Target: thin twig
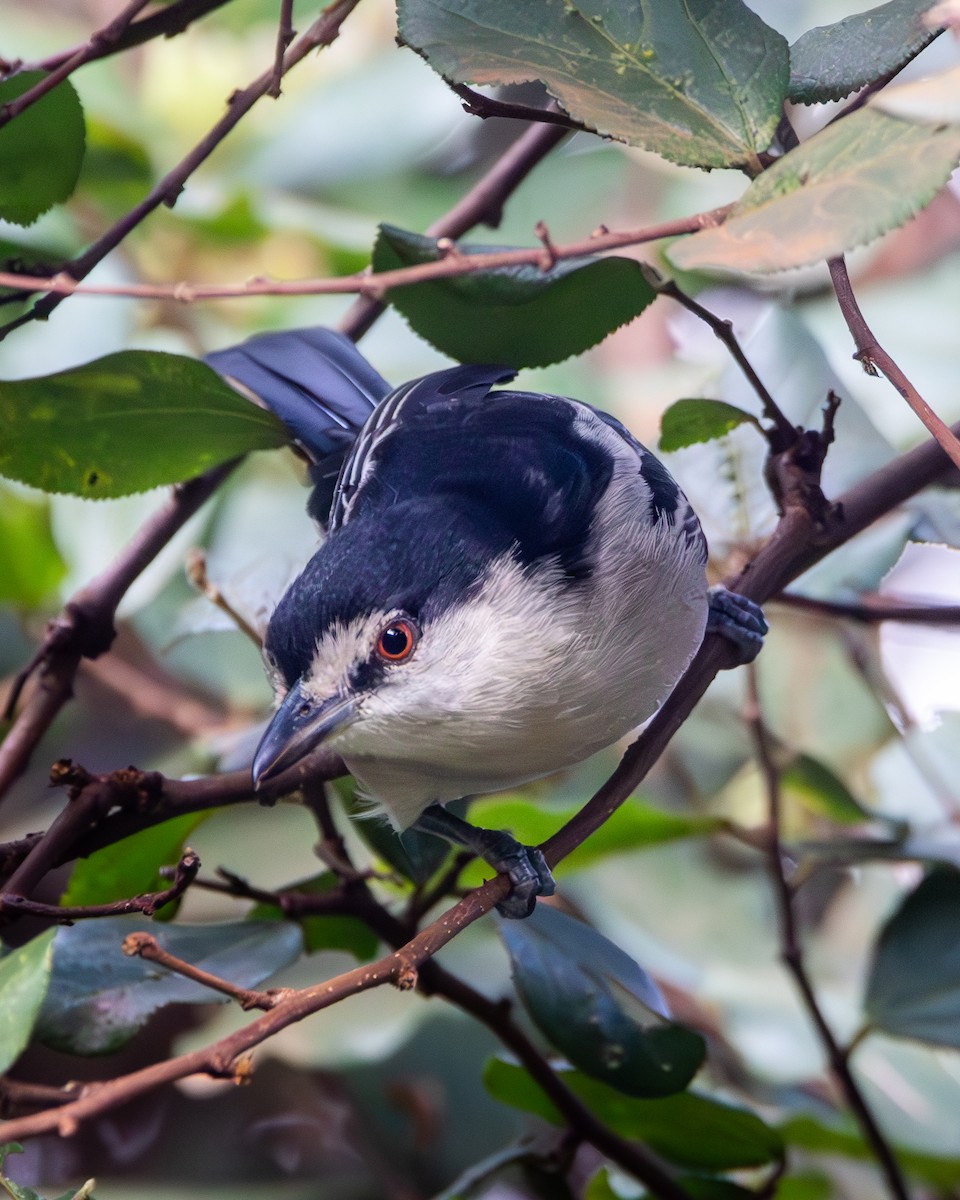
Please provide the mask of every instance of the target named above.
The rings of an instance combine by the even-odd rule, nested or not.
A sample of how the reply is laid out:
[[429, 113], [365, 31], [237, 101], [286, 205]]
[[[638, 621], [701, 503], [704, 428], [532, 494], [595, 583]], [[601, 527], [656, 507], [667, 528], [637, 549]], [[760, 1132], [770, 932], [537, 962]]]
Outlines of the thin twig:
[[130, 0], [126, 7], [110, 22], [92, 35], [89, 41], [47, 75], [19, 96], [0, 107], [0, 128], [28, 109], [51, 91], [82, 65], [102, 55], [101, 48], [115, 45], [140, 11], [148, 4], [151, 0]]
[[[541, 264], [543, 247], [469, 254], [462, 252], [433, 261], [374, 274], [361, 272], [350, 275], [304, 280], [280, 281], [256, 278], [240, 283], [216, 284], [182, 282], [174, 284], [93, 284], [79, 283], [70, 266], [53, 278], [0, 272], [0, 287], [11, 287], [27, 292], [48, 292], [53, 296], [79, 294], [90, 296], [172, 300], [187, 303], [203, 300], [241, 298], [266, 295], [287, 296], [357, 293], [378, 298], [388, 289], [503, 267]], [[695, 232], [721, 223], [731, 206], [727, 206], [641, 228], [621, 231], [598, 230], [594, 235], [554, 248], [557, 260], [579, 257]]]
[[154, 963], [195, 982], [237, 1000], [244, 1010], [259, 1009], [270, 1012], [283, 998], [291, 994], [291, 989], [275, 989], [267, 991], [260, 991], [244, 988], [186, 962], [163, 949], [153, 935], [140, 931], [127, 935], [122, 945], [123, 953], [129, 956], [137, 956]]
[[227, 599], [219, 587], [211, 581], [208, 574], [206, 553], [201, 547], [194, 547], [187, 554], [185, 568], [187, 578], [191, 585], [217, 608], [230, 618], [233, 623], [258, 649], [262, 651], [262, 639], [260, 634]]
[[275, 99], [280, 97], [284, 70], [284, 53], [293, 40], [295, 32], [292, 22], [293, 10], [293, 0], [281, 0], [281, 4], [274, 63], [274, 77], [272, 86], [268, 94]]
[[872, 375], [882, 373], [901, 395], [956, 466], [960, 469], [960, 441], [923, 398], [898, 365], [880, 345], [865, 319], [854, 294], [843, 256], [829, 260], [829, 268], [839, 306], [857, 349], [855, 356], [860, 362], [865, 372]]
[[[137, 46], [159, 37], [171, 38], [183, 32], [195, 21], [223, 6], [232, 0], [175, 0], [171, 4], [128, 26], [121, 36], [108, 44], [100, 43], [84, 62], [90, 62]], [[54, 71], [84, 48], [88, 43], [50, 55], [34, 62], [17, 63], [17, 69], [25, 71]]]
[[747, 379], [760, 401], [765, 415], [773, 423], [774, 429], [766, 433], [774, 455], [783, 452], [797, 441], [799, 434], [797, 427], [786, 417], [746, 356], [734, 332], [732, 321], [719, 317], [682, 291], [674, 281], [661, 278], [656, 272], [648, 271], [648, 279], [660, 295], [668, 296], [703, 321], [724, 345]]
[[7, 892], [0, 894], [0, 911], [6, 916], [13, 912], [20, 914], [54, 919], [64, 924], [71, 924], [76, 920], [140, 913], [151, 918], [159, 909], [180, 897], [195, 879], [200, 867], [199, 855], [187, 848], [176, 866], [172, 886], [159, 892], [142, 894], [135, 897], [98, 905], [76, 906], [60, 906], [41, 903], [20, 895]]
[[895, 621], [938, 626], [960, 624], [960, 605], [915, 605], [871, 594], [863, 597], [859, 603], [826, 600], [790, 592], [782, 592], [773, 598], [775, 602], [788, 607], [821, 615], [839, 617], [867, 624]]
[[768, 805], [769, 845], [768, 862], [779, 915], [782, 961], [792, 976], [808, 1014], [816, 1029], [836, 1080], [884, 1175], [890, 1195], [897, 1200], [910, 1200], [910, 1195], [897, 1160], [850, 1068], [847, 1053], [837, 1041], [822, 1011], [805, 965], [793, 903], [793, 888], [787, 878], [781, 835], [782, 822], [780, 773], [762, 715], [755, 665], [748, 669], [748, 695], [744, 716], [753, 738], [757, 760], [765, 783]]
[[448, 86], [461, 99], [465, 112], [483, 119], [494, 117], [557, 125], [567, 131], [578, 131], [597, 132], [589, 126], [571, 117], [556, 104], [543, 107], [505, 101], [483, 95], [463, 84], [457, 83], [447, 80]]
[[[244, 89], [236, 91], [229, 99], [226, 112], [182, 160], [155, 185], [144, 199], [116, 222], [82, 254], [62, 268], [60, 279], [81, 280], [139, 224], [161, 204], [173, 206], [189, 178], [212, 153], [259, 100], [270, 93], [275, 81], [275, 71], [273, 65]], [[314, 50], [330, 45], [338, 36], [342, 24], [360, 0], [335, 0], [288, 50], [283, 58], [283, 72], [288, 71]], [[51, 292], [35, 303], [29, 311], [0, 328], [0, 340], [29, 320], [46, 319], [71, 289], [58, 293]]]

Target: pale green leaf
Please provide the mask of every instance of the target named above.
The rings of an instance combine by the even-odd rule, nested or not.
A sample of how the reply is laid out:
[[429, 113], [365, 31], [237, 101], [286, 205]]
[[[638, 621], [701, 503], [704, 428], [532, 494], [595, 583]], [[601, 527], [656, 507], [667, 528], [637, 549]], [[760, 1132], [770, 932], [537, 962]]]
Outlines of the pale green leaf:
[[52, 960], [52, 946], [55, 930], [51, 929], [4, 955], [0, 960], [0, 1075], [4, 1074], [15, 1061], [28, 1043], [48, 986]]
[[753, 182], [724, 223], [674, 243], [667, 254], [678, 268], [740, 272], [770, 272], [804, 266], [834, 257], [876, 238], [903, 223], [931, 200], [949, 177], [960, 158], [960, 124], [934, 125], [901, 120], [867, 107], [825, 128], [774, 164]]

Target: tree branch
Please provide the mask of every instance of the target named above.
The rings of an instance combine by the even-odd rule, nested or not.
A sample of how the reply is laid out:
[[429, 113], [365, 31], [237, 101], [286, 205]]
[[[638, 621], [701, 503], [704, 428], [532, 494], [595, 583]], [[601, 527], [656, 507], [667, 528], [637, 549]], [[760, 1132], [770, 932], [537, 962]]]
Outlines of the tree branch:
[[138, 13], [148, 4], [151, 0], [130, 0], [126, 7], [110, 22], [92, 35], [88, 43], [82, 47], [24, 93], [0, 107], [0, 129], [28, 109], [62, 82], [79, 67], [95, 58], [102, 57], [101, 48], [115, 46]]
[[230, 462], [173, 489], [171, 499], [148, 519], [110, 567], [81, 589], [69, 600], [61, 616], [49, 624], [43, 645], [15, 682], [7, 703], [7, 716], [12, 715], [22, 689], [31, 675], [38, 674], [38, 684], [0, 746], [0, 799], [28, 764], [32, 751], [70, 696], [81, 657], [95, 658], [109, 647], [115, 635], [114, 618], [118, 604], [131, 584], [181, 527], [200, 508], [237, 464]]
[[779, 916], [781, 940], [781, 958], [793, 978], [808, 1014], [816, 1029], [836, 1080], [883, 1172], [890, 1195], [896, 1200], [911, 1200], [899, 1165], [849, 1066], [848, 1055], [838, 1043], [823, 1013], [805, 966], [793, 904], [793, 889], [785, 874], [785, 858], [781, 841], [781, 802], [780, 775], [762, 716], [755, 666], [751, 666], [748, 670], [749, 694], [744, 716], [754, 741], [755, 752], [766, 786], [770, 830], [768, 860]]
[[802, 611], [806, 611], [818, 615], [843, 618], [866, 624], [875, 624], [888, 621], [904, 622], [938, 626], [960, 624], [960, 605], [916, 605], [871, 593], [864, 596], [859, 603], [825, 600], [786, 591], [773, 597], [774, 602]]
[[176, 867], [173, 882], [170, 887], [159, 892], [142, 894], [135, 897], [99, 905], [77, 906], [61, 906], [44, 904], [10, 892], [0, 893], [0, 913], [16, 912], [21, 914], [54, 919], [63, 924], [72, 924], [74, 920], [138, 913], [151, 917], [160, 909], [181, 896], [195, 879], [200, 867], [200, 858], [194, 851], [186, 849]]
[[955, 465], [960, 469], [960, 441], [923, 398], [897, 364], [881, 346], [867, 324], [854, 294], [843, 256], [831, 260], [828, 264], [839, 306], [857, 349], [856, 356], [866, 373], [873, 375], [881, 372], [902, 396]]
[[465, 85], [446, 80], [448, 86], [462, 100], [464, 110], [469, 114], [484, 119], [495, 117], [556, 125], [567, 131], [582, 131], [597, 133], [594, 129], [572, 118], [555, 103], [544, 107], [504, 101], [483, 95]]
[[[258, 278], [235, 284], [207, 284], [199, 283], [106, 285], [78, 283], [71, 269], [52, 277], [46, 277], [0, 272], [0, 287], [10, 287], [26, 292], [48, 292], [54, 296], [78, 294], [93, 296], [175, 300], [187, 303], [203, 300], [238, 298], [264, 295], [283, 296], [357, 293], [378, 299], [392, 288], [498, 268], [522, 265], [543, 266], [543, 246], [475, 254], [459, 252], [435, 261], [373, 274], [366, 271], [338, 277], [282, 282]], [[682, 235], [720, 224], [731, 206], [723, 207], [637, 229], [613, 232], [602, 227], [587, 238], [555, 247], [553, 257], [557, 260], [584, 256]]]

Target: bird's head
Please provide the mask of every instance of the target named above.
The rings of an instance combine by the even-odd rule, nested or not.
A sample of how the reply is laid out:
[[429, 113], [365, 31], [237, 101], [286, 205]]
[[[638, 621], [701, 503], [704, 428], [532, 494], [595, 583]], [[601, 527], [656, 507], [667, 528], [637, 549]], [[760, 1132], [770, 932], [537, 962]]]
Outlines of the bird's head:
[[466, 505], [443, 504], [434, 499], [405, 502], [377, 515], [376, 520], [352, 520], [331, 535], [283, 597], [268, 626], [264, 652], [286, 694], [261, 741], [254, 760], [254, 779], [259, 784], [293, 765], [324, 741], [346, 757], [403, 757], [433, 729], [463, 714], [489, 709], [501, 714], [510, 697], [488, 691], [501, 688], [512, 667], [520, 675], [517, 651], [529, 634], [523, 569], [513, 561], [510, 535], [493, 529]]

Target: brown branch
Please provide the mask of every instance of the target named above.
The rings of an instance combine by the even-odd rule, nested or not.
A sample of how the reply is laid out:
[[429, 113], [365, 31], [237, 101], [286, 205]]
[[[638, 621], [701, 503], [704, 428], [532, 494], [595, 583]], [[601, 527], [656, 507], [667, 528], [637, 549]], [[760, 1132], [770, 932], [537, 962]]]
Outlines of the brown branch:
[[[161, 204], [174, 205], [187, 180], [261, 98], [270, 94], [275, 83], [276, 69], [272, 66], [246, 87], [233, 93], [229, 100], [226, 112], [193, 148], [149, 193], [144, 199], [114, 224], [80, 256], [65, 265], [58, 279], [81, 280], [139, 224]], [[331, 44], [337, 37], [343, 22], [360, 0], [335, 0], [283, 56], [283, 74], [313, 51]], [[42, 298], [26, 313], [0, 328], [0, 340], [29, 320], [45, 319], [58, 305], [66, 292], [51, 293]]]
[[797, 441], [799, 434], [797, 427], [786, 417], [746, 356], [734, 332], [732, 321], [720, 318], [681, 290], [674, 281], [664, 279], [655, 271], [648, 268], [646, 274], [649, 282], [659, 294], [668, 296], [704, 322], [724, 345], [747, 379], [760, 401], [765, 415], [773, 424], [774, 428], [770, 431], [763, 430], [770, 444], [772, 454], [776, 455], [786, 450]]
[[865, 319], [854, 294], [843, 256], [830, 260], [828, 265], [839, 306], [857, 349], [855, 356], [860, 362], [865, 372], [872, 375], [883, 374], [905, 400], [955, 465], [960, 469], [960, 441], [923, 398], [898, 365], [880, 345]]
[[350, 996], [390, 982], [404, 991], [416, 985], [419, 965], [427, 961], [463, 929], [484, 914], [506, 895], [508, 882], [500, 876], [464, 898], [458, 905], [420, 932], [403, 947], [371, 964], [366, 964], [324, 982], [281, 996], [270, 1010], [241, 1029], [207, 1047], [147, 1067], [118, 1078], [85, 1086], [78, 1098], [56, 1109], [18, 1118], [0, 1124], [0, 1141], [8, 1141], [53, 1130], [65, 1136], [74, 1134], [80, 1122], [165, 1084], [198, 1072], [218, 1077], [242, 1078], [250, 1071], [246, 1053], [283, 1029]]
[[774, 602], [797, 610], [810, 612], [816, 615], [849, 619], [860, 623], [871, 624], [892, 621], [934, 625], [935, 626], [960, 624], [960, 605], [917, 605], [872, 594], [865, 595], [859, 603], [825, 600], [790, 592], [782, 592], [773, 598]]
[[197, 983], [235, 999], [245, 1011], [256, 1008], [269, 1012], [286, 996], [291, 995], [291, 989], [276, 989], [260, 991], [243, 988], [229, 981], [197, 967], [173, 955], [161, 947], [153, 935], [140, 931], [127, 936], [122, 945], [122, 952], [129, 956], [137, 956], [154, 963]]
[[[199, 283], [106, 285], [78, 283], [71, 269], [52, 277], [46, 277], [0, 272], [0, 287], [11, 287], [27, 292], [39, 291], [59, 295], [83, 294], [89, 296], [176, 300], [187, 303], [203, 300], [237, 298], [262, 295], [283, 296], [357, 293], [377, 298], [392, 288], [498, 268], [522, 265], [540, 266], [543, 256], [543, 246], [472, 254], [459, 252], [435, 261], [373, 274], [362, 272], [329, 278], [282, 282], [258, 278], [235, 284], [205, 284]], [[637, 229], [621, 231], [599, 230], [589, 237], [554, 248], [556, 260], [574, 258], [690, 233], [720, 224], [730, 209], [730, 205]]]
[[148, 519], [110, 567], [81, 589], [68, 602], [62, 615], [50, 624], [40, 650], [15, 683], [7, 707], [11, 715], [27, 678], [37, 673], [37, 685], [0, 746], [0, 799], [27, 765], [33, 750], [71, 694], [81, 657], [95, 657], [108, 649], [115, 635], [114, 622], [116, 607], [131, 584], [167, 543], [175, 532], [198, 510], [235, 466], [230, 462], [173, 489], [171, 499]]
[[233, 623], [258, 649], [262, 651], [262, 639], [259, 633], [227, 599], [218, 586], [211, 581], [208, 574], [206, 552], [197, 546], [188, 551], [185, 569], [189, 583], [212, 604], [223, 612]]
[[98, 905], [78, 906], [61, 906], [44, 904], [10, 892], [0, 893], [0, 913], [7, 915], [13, 912], [21, 914], [54, 919], [64, 924], [72, 924], [74, 920], [138, 913], [151, 917], [160, 909], [181, 896], [195, 879], [200, 867], [200, 858], [194, 851], [186, 849], [176, 867], [173, 882], [170, 887], [159, 892], [142, 894], [135, 897]]
[[284, 56], [295, 35], [295, 31], [292, 23], [293, 13], [293, 0], [281, 0], [281, 8], [279, 20], [273, 72], [273, 82], [268, 94], [275, 99], [280, 98], [282, 81], [284, 70]]
[[781, 840], [781, 819], [782, 815], [780, 773], [762, 714], [755, 667], [751, 666], [748, 672], [748, 696], [744, 717], [753, 738], [756, 756], [765, 784], [768, 803], [769, 831], [768, 861], [779, 917], [782, 960], [792, 977], [826, 1054], [834, 1076], [884, 1175], [889, 1193], [896, 1200], [911, 1200], [898, 1162], [859, 1086], [850, 1069], [847, 1052], [838, 1043], [822, 1011], [805, 965], [793, 903], [794, 890], [786, 876], [786, 861]]
[[[121, 35], [109, 44], [100, 43], [84, 62], [90, 62], [132, 48], [159, 37], [171, 38], [185, 31], [190, 24], [230, 2], [232, 0], [175, 0], [175, 2], [128, 26]], [[86, 47], [87, 43], [68, 50], [61, 51], [35, 62], [16, 63], [16, 69], [24, 71], [33, 70], [54, 71]]]
[[[169, 780], [157, 772], [144, 772], [131, 768], [94, 776], [64, 760], [54, 766], [53, 784], [70, 787], [69, 802], [45, 833], [37, 833], [0, 846], [0, 859], [5, 869], [13, 871], [5, 886], [7, 891], [28, 897], [50, 869], [91, 853], [176, 816], [255, 800], [249, 770], [191, 780]], [[342, 761], [329, 750], [322, 748], [261, 787], [255, 798], [261, 803], [270, 803], [297, 790], [309, 779], [333, 779], [346, 773]]]
[[464, 110], [469, 114], [484, 119], [495, 117], [555, 125], [569, 131], [598, 132], [589, 126], [571, 117], [556, 104], [543, 107], [505, 101], [483, 95], [465, 85], [446, 80], [449, 87], [462, 100]]
[[[503, 205], [538, 163], [566, 137], [566, 131], [556, 126], [536, 125], [524, 131], [509, 147], [485, 175], [449, 211], [428, 227], [426, 236], [458, 238], [480, 223], [495, 227], [501, 224]], [[339, 323], [340, 331], [357, 341], [385, 309], [384, 301], [368, 296], [360, 296], [347, 311]]]
[[115, 46], [136, 16], [152, 0], [130, 0], [126, 7], [110, 22], [92, 35], [88, 43], [80, 48], [34, 85], [19, 96], [0, 107], [0, 128], [28, 109], [56, 87], [81, 66], [95, 58], [102, 57], [101, 48]]

